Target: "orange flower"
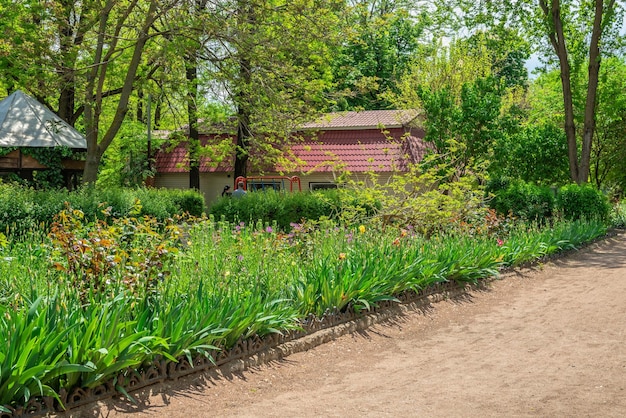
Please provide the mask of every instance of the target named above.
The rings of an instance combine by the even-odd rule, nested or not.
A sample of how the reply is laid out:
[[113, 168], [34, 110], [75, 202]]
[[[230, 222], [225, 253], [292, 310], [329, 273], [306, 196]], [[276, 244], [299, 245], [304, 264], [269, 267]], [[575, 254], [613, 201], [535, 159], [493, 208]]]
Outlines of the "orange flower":
[[339, 253], [339, 258], [340, 260], [344, 260], [346, 257], [346, 253]]

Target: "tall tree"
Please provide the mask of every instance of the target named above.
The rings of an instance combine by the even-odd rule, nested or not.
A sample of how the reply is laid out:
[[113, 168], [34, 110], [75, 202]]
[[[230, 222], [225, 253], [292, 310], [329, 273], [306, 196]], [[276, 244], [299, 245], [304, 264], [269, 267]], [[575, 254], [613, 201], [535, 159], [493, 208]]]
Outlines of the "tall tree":
[[[568, 156], [571, 181], [585, 183], [589, 178], [591, 151], [596, 124], [597, 94], [599, 82], [599, 74], [602, 57], [610, 54], [619, 37], [620, 23], [624, 5], [614, 0], [593, 0], [587, 1], [565, 0], [547, 0], [510, 2], [505, 0], [476, 3], [464, 0], [459, 0], [454, 4], [464, 11], [465, 25], [472, 29], [504, 25], [524, 27], [529, 38], [538, 39], [538, 50], [545, 52], [547, 46], [551, 51], [553, 59], [548, 58], [546, 63], [559, 69], [562, 89], [563, 124], [568, 146]], [[574, 101], [573, 77], [584, 77], [584, 103], [582, 107], [583, 118], [581, 126], [577, 126], [575, 115], [577, 111]], [[447, 1], [442, 7], [448, 11], [450, 7]]]
[[336, 10], [341, 7], [341, 2], [333, 0], [274, 0], [270, 1], [250, 0], [217, 1], [206, 16], [215, 24], [224, 29], [206, 42], [200, 57], [206, 60], [207, 76], [211, 78], [213, 83], [220, 85], [235, 109], [237, 120], [237, 140], [235, 166], [235, 176], [245, 176], [249, 166], [259, 171], [267, 170], [272, 159], [280, 158], [282, 146], [294, 128], [309, 120], [328, 104], [328, 99], [326, 95], [332, 80], [329, 64], [330, 45], [337, 41], [337, 25]]
[[199, 78], [198, 71], [199, 53], [207, 39], [210, 39], [211, 34], [206, 32], [202, 23], [202, 14], [206, 12], [208, 0], [191, 0], [189, 21], [192, 28], [189, 35], [185, 37], [186, 42], [183, 41], [184, 49], [183, 58], [184, 56], [185, 76], [187, 83], [187, 95], [186, 99], [187, 105], [188, 133], [189, 177], [189, 188], [200, 190], [200, 143], [198, 126], [199, 122], [198, 109], [199, 96], [198, 87]]
[[[15, 54], [9, 56], [4, 84], [13, 88], [25, 88], [41, 101], [54, 108], [61, 117], [73, 125], [80, 119], [87, 141], [87, 153], [83, 181], [90, 183], [97, 181], [98, 169], [104, 153], [116, 137], [129, 109], [129, 103], [137, 82], [138, 71], [143, 62], [145, 46], [157, 35], [154, 23], [169, 9], [186, 6], [174, 0], [86, 0], [78, 2], [66, 0], [52, 0], [45, 2], [34, 0], [19, 0], [14, 2], [11, 10], [19, 17], [12, 26], [21, 25], [20, 39], [28, 44], [34, 53], [23, 53], [22, 48], [14, 48]], [[32, 27], [36, 36], [25, 36], [25, 29]]]
[[[591, 153], [590, 181], [594, 182], [596, 186], [605, 188], [616, 187], [621, 190], [626, 190], [626, 178], [624, 171], [626, 164], [623, 155], [626, 144], [626, 98], [623, 93], [626, 88], [626, 64], [622, 58], [610, 57], [604, 60], [600, 71], [597, 100], [595, 133]], [[533, 82], [529, 91], [529, 101], [531, 108], [529, 123], [534, 124], [560, 124], [562, 120], [562, 93], [560, 75], [557, 69], [540, 76]], [[573, 99], [576, 123], [581, 124], [584, 117], [584, 105], [585, 101], [584, 88], [580, 88], [585, 80], [580, 77], [573, 77]]]
[[[129, 101], [134, 88], [137, 72], [142, 60], [144, 49], [148, 41], [156, 35], [153, 30], [155, 23], [159, 16], [174, 6], [175, 2], [162, 2], [158, 0], [150, 0], [140, 4], [139, 0], [127, 2], [118, 0], [107, 0], [98, 12], [98, 28], [93, 45], [93, 53], [89, 55], [89, 69], [86, 74], [84, 123], [87, 142], [87, 152], [83, 182], [92, 183], [96, 181], [100, 162], [104, 153], [117, 134], [129, 110]], [[120, 95], [116, 97], [114, 113], [104, 130], [102, 114], [104, 95], [110, 81], [108, 73], [113, 71], [114, 62], [125, 55], [128, 50], [127, 61], [118, 69], [121, 77], [119, 88]]]
[[431, 19], [425, 11], [414, 10], [415, 2], [403, 0], [386, 1], [368, 0], [351, 1], [351, 7], [343, 14], [345, 21], [345, 39], [332, 61], [333, 71], [339, 98], [336, 108], [341, 110], [354, 109], [383, 109], [392, 106], [383, 93], [398, 92], [396, 84], [407, 70], [414, 55], [420, 47], [420, 42]]
[[592, 147], [591, 170], [591, 178], [597, 187], [616, 187], [623, 194], [626, 190], [626, 161], [624, 154], [626, 147], [626, 97], [624, 93], [626, 89], [626, 63], [624, 59], [613, 57], [604, 61], [600, 74], [600, 85], [598, 95], [598, 107], [596, 129], [596, 138]]
[[464, 41], [456, 41], [448, 46], [435, 49], [430, 54], [421, 56], [414, 61], [410, 71], [402, 80], [400, 94], [393, 99], [399, 108], [421, 108], [426, 133], [425, 140], [431, 143], [433, 153], [455, 170], [448, 178], [457, 179], [485, 164], [491, 159], [494, 145], [501, 134], [500, 117], [502, 109], [502, 99], [505, 85], [501, 78], [494, 76], [491, 65], [492, 59], [487, 48], [476, 43], [470, 44]]
[[567, 137], [571, 179], [579, 183], [586, 183], [589, 177], [592, 141], [596, 124], [595, 116], [601, 59], [600, 48], [600, 42], [604, 28], [609, 24], [614, 12], [615, 0], [609, 0], [605, 6], [604, 0], [596, 0], [592, 2], [593, 12], [593, 22], [591, 26], [591, 35], [589, 43], [587, 92], [585, 105], [580, 160], [578, 156], [577, 135], [575, 124], [571, 85], [571, 74], [570, 61], [564, 26], [567, 16], [567, 9], [562, 7], [561, 1], [553, 0], [549, 3], [545, 0], [539, 0], [539, 4], [543, 13], [546, 31], [548, 37], [558, 59], [561, 75], [565, 121], [565, 132]]

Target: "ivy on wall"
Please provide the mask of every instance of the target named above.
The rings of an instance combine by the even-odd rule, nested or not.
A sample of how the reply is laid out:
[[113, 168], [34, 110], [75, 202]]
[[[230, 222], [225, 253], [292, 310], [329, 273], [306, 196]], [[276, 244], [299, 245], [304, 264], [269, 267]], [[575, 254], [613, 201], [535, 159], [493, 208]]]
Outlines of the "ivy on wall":
[[0, 157], [6, 156], [7, 155], [14, 151], [19, 149], [19, 147], [8, 147], [4, 148], [0, 148]]

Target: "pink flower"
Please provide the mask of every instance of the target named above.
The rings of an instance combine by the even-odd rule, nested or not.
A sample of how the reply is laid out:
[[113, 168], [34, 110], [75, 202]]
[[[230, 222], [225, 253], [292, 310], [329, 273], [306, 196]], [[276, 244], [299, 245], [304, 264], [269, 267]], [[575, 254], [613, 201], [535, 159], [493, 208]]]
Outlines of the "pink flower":
[[499, 240], [498, 238], [497, 243], [498, 246], [502, 246], [504, 242], [500, 239]]

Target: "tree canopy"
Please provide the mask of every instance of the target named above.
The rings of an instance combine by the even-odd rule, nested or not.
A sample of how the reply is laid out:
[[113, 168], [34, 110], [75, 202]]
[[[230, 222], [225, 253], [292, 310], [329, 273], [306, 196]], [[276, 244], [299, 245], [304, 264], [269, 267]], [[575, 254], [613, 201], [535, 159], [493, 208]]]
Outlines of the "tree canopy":
[[[558, 163], [552, 173], [542, 168], [552, 160], [567, 162], [570, 181], [626, 187], [623, 174], [624, 120], [623, 2], [614, 0], [495, 1], [341, 0], [86, 0], [79, 2], [64, 0], [17, 0], [0, 4], [0, 69], [0, 92], [24, 89], [51, 108], [62, 118], [86, 134], [88, 145], [84, 182], [96, 182], [102, 169], [107, 173], [103, 181], [121, 181], [117, 175], [125, 159], [148, 159], [141, 126], [147, 124], [149, 102], [151, 128], [177, 129], [186, 124], [190, 141], [191, 187], [198, 187], [196, 163], [204, 151], [197, 141], [200, 124], [218, 114], [222, 122], [232, 121], [237, 133], [235, 175], [245, 174], [248, 167], [260, 172], [282, 159], [284, 143], [296, 127], [326, 111], [399, 108], [418, 108], [431, 148], [462, 172], [475, 169], [547, 184], [567, 181]], [[529, 78], [525, 65], [532, 52], [542, 63], [535, 78]], [[217, 145], [210, 151], [217, 160], [222, 149]], [[135, 182], [150, 171], [139, 169]]]

